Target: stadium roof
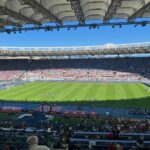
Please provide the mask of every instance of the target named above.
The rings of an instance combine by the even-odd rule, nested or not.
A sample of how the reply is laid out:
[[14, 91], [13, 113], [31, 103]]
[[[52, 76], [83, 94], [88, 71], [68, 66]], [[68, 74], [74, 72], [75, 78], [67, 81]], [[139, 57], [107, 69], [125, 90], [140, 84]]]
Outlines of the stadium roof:
[[117, 23], [121, 19], [125, 20], [127, 24], [134, 23], [135, 19], [138, 18], [145, 18], [146, 20], [150, 18], [150, 0], [0, 0], [0, 28], [5, 28], [5, 27], [10, 25], [14, 27], [21, 27], [25, 25], [30, 24], [41, 27], [43, 24], [48, 23], [53, 23], [56, 25], [53, 25], [61, 28], [67, 22], [73, 22], [77, 24], [82, 26], [86, 25], [89, 20], [93, 21], [95, 20], [99, 21], [104, 25], [108, 23], [112, 20], [114, 19], [118, 19]]
[[90, 56], [105, 55], [109, 55], [128, 54], [150, 54], [150, 42], [146, 42], [148, 43], [141, 43], [125, 44], [121, 44], [115, 45], [117, 44], [108, 44], [100, 46], [88, 46], [70, 47], [0, 47], [0, 56], [9, 57], [50, 57], [57, 56], [55, 57], [64, 56]]

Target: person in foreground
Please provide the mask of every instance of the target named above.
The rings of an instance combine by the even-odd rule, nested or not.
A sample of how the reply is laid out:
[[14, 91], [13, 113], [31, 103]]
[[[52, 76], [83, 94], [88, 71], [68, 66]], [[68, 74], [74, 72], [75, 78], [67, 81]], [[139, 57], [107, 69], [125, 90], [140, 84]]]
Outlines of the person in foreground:
[[50, 148], [44, 145], [38, 145], [38, 137], [36, 136], [31, 136], [27, 138], [27, 143], [29, 147], [29, 150], [50, 150]]

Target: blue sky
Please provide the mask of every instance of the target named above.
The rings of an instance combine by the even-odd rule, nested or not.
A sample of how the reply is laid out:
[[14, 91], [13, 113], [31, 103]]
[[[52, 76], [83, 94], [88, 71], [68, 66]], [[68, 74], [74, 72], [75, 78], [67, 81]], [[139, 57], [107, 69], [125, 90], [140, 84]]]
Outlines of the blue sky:
[[72, 29], [69, 31], [66, 29], [62, 29], [59, 31], [48, 32], [42, 31], [30, 31], [25, 33], [19, 34], [20, 33], [15, 34], [11, 33], [13, 34], [0, 33], [0, 46], [32, 46], [30, 47], [39, 46], [43, 47], [52, 46], [77, 46], [96, 45], [100, 45], [108, 43], [116, 43], [120, 44], [127, 43], [146, 42], [150, 42], [150, 25], [145, 26], [147, 27], [143, 27], [139, 26], [135, 28], [136, 27], [130, 26], [124, 26], [121, 28], [117, 27], [113, 29], [112, 27], [102, 27], [99, 29], [94, 29], [90, 30], [87, 28], [79, 28], [76, 30]]

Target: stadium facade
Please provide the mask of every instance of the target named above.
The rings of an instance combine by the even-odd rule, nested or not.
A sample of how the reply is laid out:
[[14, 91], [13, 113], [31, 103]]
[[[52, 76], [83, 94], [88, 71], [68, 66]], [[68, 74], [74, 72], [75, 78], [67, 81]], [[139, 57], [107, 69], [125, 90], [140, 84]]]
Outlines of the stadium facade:
[[108, 55], [112, 55], [131, 54], [146, 54], [150, 53], [150, 42], [146, 42], [144, 43], [118, 44], [109, 44], [97, 46], [84, 46], [66, 47], [0, 47], [0, 56], [13, 57], [29, 57], [36, 56], [40, 57], [55, 56], [57, 57], [62, 56], [89, 56]]

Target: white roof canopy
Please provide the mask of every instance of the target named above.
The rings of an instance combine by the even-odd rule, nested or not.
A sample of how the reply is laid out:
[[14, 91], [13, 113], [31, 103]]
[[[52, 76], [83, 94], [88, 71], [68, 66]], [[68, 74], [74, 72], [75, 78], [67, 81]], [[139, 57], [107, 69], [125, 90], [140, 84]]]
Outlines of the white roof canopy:
[[83, 24], [84, 23], [89, 20], [98, 20], [102, 22], [108, 22], [112, 19], [125, 19], [129, 21], [132, 21], [137, 18], [150, 18], [150, 0], [0, 0], [0, 19], [1, 17], [0, 27], [4, 27], [8, 25], [19, 26], [19, 25], [32, 24], [42, 25], [44, 23], [56, 23], [61, 25], [62, 24], [66, 22], [78, 21], [78, 22]]

